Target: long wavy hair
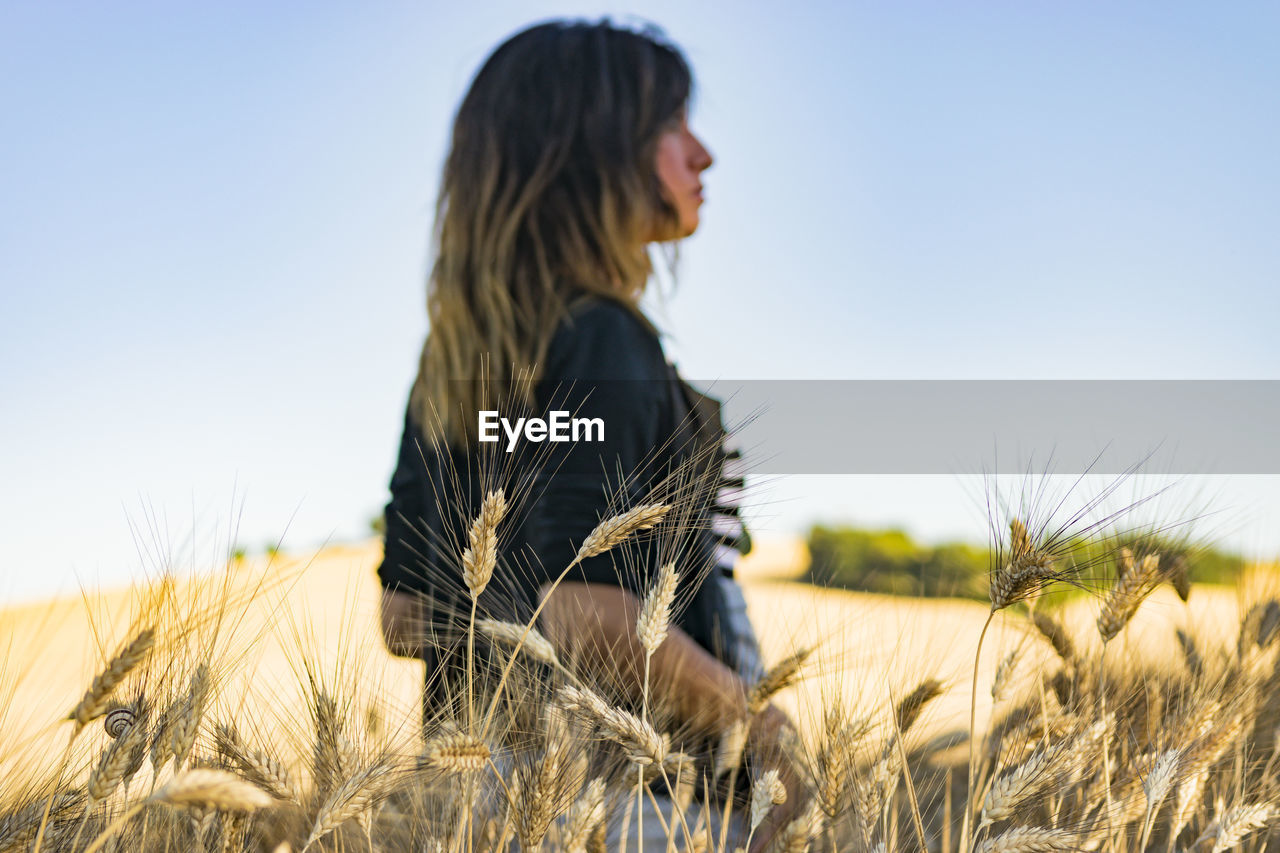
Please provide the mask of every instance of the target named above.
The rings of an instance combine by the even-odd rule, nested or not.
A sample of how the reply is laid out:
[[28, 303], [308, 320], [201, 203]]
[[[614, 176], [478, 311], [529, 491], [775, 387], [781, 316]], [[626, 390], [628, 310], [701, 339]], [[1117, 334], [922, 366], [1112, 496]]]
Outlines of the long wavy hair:
[[655, 234], [666, 234], [679, 221], [675, 209], [663, 199], [654, 167], [659, 137], [680, 116], [692, 93], [692, 75], [684, 55], [652, 25], [639, 30], [618, 28], [606, 18], [596, 23], [553, 20], [521, 31], [499, 46], [483, 64], [458, 108], [436, 208], [432, 264], [427, 289], [429, 329], [410, 403], [419, 426], [434, 424], [452, 446], [474, 445], [477, 412], [490, 387], [512, 388], [518, 403], [528, 406], [552, 337], [575, 299], [589, 293], [619, 301], [652, 329], [637, 305], [653, 269], [646, 246]]

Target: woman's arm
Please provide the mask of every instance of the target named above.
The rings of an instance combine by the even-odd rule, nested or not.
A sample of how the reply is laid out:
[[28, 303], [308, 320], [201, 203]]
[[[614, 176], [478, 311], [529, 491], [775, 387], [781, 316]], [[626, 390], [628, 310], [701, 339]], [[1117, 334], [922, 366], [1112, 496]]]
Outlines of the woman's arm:
[[380, 619], [383, 639], [392, 655], [411, 658], [421, 658], [425, 614], [420, 595], [413, 590], [425, 581], [417, 567], [421, 560], [413, 546], [425, 547], [428, 540], [415, 526], [426, 524], [426, 460], [419, 441], [420, 433], [407, 410], [395, 469], [390, 484], [391, 499], [384, 511], [384, 559], [376, 572], [383, 588]]
[[[567, 656], [580, 658], [586, 671], [602, 673], [604, 679], [625, 686], [633, 699], [640, 700], [643, 686], [645, 652], [638, 639], [635, 626], [642, 606], [636, 595], [618, 586], [593, 583], [563, 582], [553, 590], [543, 589], [544, 596], [550, 595], [542, 619], [548, 639]], [[676, 703], [673, 709], [679, 719], [704, 736], [715, 738], [725, 729], [724, 721], [746, 717], [746, 689], [739, 677], [679, 628], [672, 625], [666, 640], [655, 652], [650, 663], [651, 692]]]
[[[614, 585], [564, 582], [553, 589], [543, 588], [547, 603], [541, 621], [548, 638], [564, 656], [583, 655], [587, 669], [628, 689], [636, 701], [640, 700], [643, 688], [645, 653], [635, 632], [641, 604], [634, 594]], [[650, 659], [651, 693], [669, 702], [678, 720], [706, 738], [719, 739], [735, 721], [747, 718], [747, 686], [735, 672], [723, 664], [677, 627], [671, 626], [667, 637]], [[764, 850], [776, 832], [798, 812], [802, 791], [801, 781], [780, 742], [784, 730], [792, 728], [789, 718], [772, 704], [751, 719], [747, 748], [777, 770], [788, 792], [787, 803], [774, 809], [753, 838], [752, 851]]]
[[385, 643], [391, 654], [401, 657], [418, 659], [422, 657], [424, 635], [424, 616], [419, 595], [413, 593], [383, 589], [380, 613], [381, 632]]

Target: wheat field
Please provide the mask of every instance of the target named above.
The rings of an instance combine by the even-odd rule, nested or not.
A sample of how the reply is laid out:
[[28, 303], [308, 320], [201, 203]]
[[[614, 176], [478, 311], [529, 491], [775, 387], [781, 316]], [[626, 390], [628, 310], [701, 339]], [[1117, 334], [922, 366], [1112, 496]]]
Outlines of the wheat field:
[[[1070, 578], [1052, 537], [1014, 521], [993, 565], [991, 602], [909, 599], [819, 589], [785, 579], [802, 557], [794, 543], [766, 543], [743, 568], [744, 593], [771, 670], [748, 697], [749, 714], [775, 702], [796, 724], [768, 750], [751, 747], [751, 718], [728, 722], [718, 743], [705, 743], [676, 724], [657, 689], [638, 709], [524, 625], [470, 625], [490, 640], [501, 684], [477, 677], [454, 716], [421, 718], [422, 664], [389, 656], [378, 632], [377, 544], [328, 548], [314, 555], [229, 561], [222, 571], [163, 577], [137, 587], [0, 611], [7, 646], [0, 676], [0, 850], [418, 851], [423, 850], [876, 850], [986, 851], [1267, 849], [1279, 807], [1275, 770], [1280, 719], [1280, 607], [1268, 572], [1258, 571], [1238, 589], [1190, 586], [1160, 554], [1116, 550], [1107, 566]], [[649, 655], [664, 642], [673, 602], [659, 581], [647, 595], [637, 632]], [[466, 562], [473, 594], [483, 595], [486, 553], [482, 529]], [[1041, 593], [1088, 575], [1092, 593], [1058, 601]], [[625, 518], [593, 540], [601, 550], [620, 546], [634, 531]]]

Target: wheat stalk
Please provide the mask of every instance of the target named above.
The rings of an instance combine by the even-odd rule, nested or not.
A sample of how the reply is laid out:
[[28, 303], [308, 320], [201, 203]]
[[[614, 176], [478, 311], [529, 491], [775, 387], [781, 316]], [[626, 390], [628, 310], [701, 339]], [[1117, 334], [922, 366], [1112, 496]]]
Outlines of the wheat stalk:
[[895, 718], [897, 722], [898, 734], [905, 735], [912, 727], [917, 720], [925, 705], [941, 694], [943, 686], [941, 682], [934, 678], [928, 678], [923, 681], [905, 697], [899, 701], [895, 709]]
[[551, 642], [535, 628], [515, 623], [485, 618], [477, 621], [475, 626], [492, 639], [515, 646], [532, 657], [551, 666], [559, 668], [561, 663]]
[[1025, 526], [1020, 520], [1014, 519], [1010, 521], [1011, 541], [1010, 558], [990, 574], [989, 597], [994, 612], [1036, 595], [1046, 584], [1061, 577], [1060, 573], [1056, 571], [1053, 556], [1046, 550], [1035, 547], [1031, 541]]
[[1047, 640], [1063, 662], [1069, 665], [1074, 665], [1076, 658], [1074, 644], [1065, 628], [1047, 612], [1037, 608], [1031, 612], [1032, 623], [1042, 636]]
[[111, 659], [103, 670], [96, 676], [80, 701], [71, 711], [67, 719], [74, 721], [77, 734], [90, 721], [106, 712], [113, 692], [129, 673], [143, 661], [154, 646], [156, 635], [154, 627], [149, 627], [139, 632], [118, 654]]
[[1140, 849], [1146, 849], [1152, 827], [1156, 816], [1160, 809], [1174, 782], [1181, 757], [1181, 751], [1177, 749], [1168, 749], [1157, 756], [1147, 776], [1143, 781], [1143, 790], [1147, 803], [1143, 821]]
[[572, 806], [566, 819], [564, 832], [562, 836], [562, 845], [566, 853], [586, 853], [589, 839], [598, 826], [603, 824], [606, 816], [605, 799], [606, 787], [603, 779], [597, 777], [588, 784], [585, 791], [576, 803]]
[[480, 770], [490, 758], [491, 750], [484, 741], [468, 733], [462, 732], [453, 732], [436, 736], [426, 743], [424, 751], [424, 760], [427, 765], [435, 769], [449, 773], [462, 773]]
[[1080, 849], [1078, 836], [1067, 831], [1045, 827], [1035, 827], [1024, 826], [1016, 827], [985, 841], [976, 848], [976, 853], [1057, 853], [1061, 851], [1075, 851]]
[[317, 841], [348, 821], [370, 813], [379, 800], [389, 793], [393, 767], [385, 761], [378, 761], [356, 772], [344, 780], [325, 801], [318, 812], [310, 834], [302, 850], [307, 850]]
[[119, 739], [112, 741], [98, 763], [90, 774], [86, 789], [90, 808], [96, 803], [109, 797], [126, 777], [133, 774], [141, 763], [142, 753], [139, 747], [144, 747], [146, 742], [146, 725], [134, 724]]
[[654, 527], [665, 517], [672, 507], [667, 504], [643, 504], [601, 521], [585, 538], [574, 559], [575, 564], [583, 560], [606, 552], [624, 541], [636, 532]]
[[994, 702], [999, 703], [1004, 697], [1012, 683], [1012, 679], [1019, 653], [1019, 649], [1013, 649], [998, 664], [991, 688], [991, 694]]
[[780, 805], [785, 803], [787, 799], [787, 791], [776, 769], [769, 769], [753, 785], [749, 809], [749, 831], [753, 832], [758, 827], [775, 805]]
[[812, 648], [802, 648], [771, 667], [752, 687], [747, 696], [748, 712], [753, 715], [763, 711], [770, 701], [772, 697], [796, 681], [803, 666], [812, 652]]
[[1155, 588], [1159, 580], [1159, 557], [1155, 553], [1144, 556], [1140, 563], [1136, 563], [1132, 554], [1128, 549], [1121, 549], [1119, 561], [1120, 574], [1105, 601], [1097, 621], [1098, 629], [1105, 644], [1115, 637], [1129, 622], [1146, 596]]
[[1255, 803], [1236, 806], [1230, 809], [1197, 840], [1196, 845], [1208, 840], [1213, 840], [1212, 853], [1220, 853], [1238, 845], [1244, 837], [1265, 826], [1277, 813], [1276, 807], [1266, 803]]
[[746, 720], [738, 719], [725, 729], [718, 742], [714, 760], [715, 776], [717, 780], [727, 773], [738, 769], [741, 764], [741, 759], [748, 735], [749, 727]]
[[659, 569], [658, 575], [645, 598], [637, 622], [637, 635], [647, 654], [652, 655], [666, 638], [668, 630], [678, 577], [674, 563], [667, 563]]
[[297, 802], [301, 802], [285, 766], [272, 756], [260, 750], [250, 748], [241, 740], [234, 727], [220, 723], [215, 729], [215, 737], [218, 748], [231, 760], [239, 766], [243, 774], [252, 782], [258, 785], [279, 799]]
[[169, 749], [174, 758], [176, 767], [180, 768], [186, 760], [196, 739], [211, 688], [210, 670], [207, 664], [201, 663], [192, 674], [186, 701], [177, 717], [171, 723], [169, 734]]
[[987, 824], [1015, 816], [1019, 807], [1039, 791], [1050, 785], [1064, 773], [1056, 764], [1070, 753], [1070, 744], [1064, 742], [1052, 747], [1039, 749], [1022, 764], [998, 777], [991, 785], [984, 799], [980, 822]]
[[564, 709], [596, 723], [608, 738], [621, 745], [632, 762], [642, 767], [652, 765], [663, 765], [669, 754], [669, 738], [665, 735], [661, 735], [647, 722], [623, 710], [611, 707], [594, 692], [569, 685], [560, 687], [558, 701]]
[[468, 536], [469, 544], [462, 555], [463, 579], [473, 599], [478, 599], [491, 579], [497, 560], [497, 526], [507, 512], [507, 504], [503, 490], [499, 489], [487, 494], [482, 503], [479, 513], [471, 524]]
[[773, 842], [773, 849], [786, 853], [807, 853], [811, 843], [823, 830], [823, 813], [816, 804], [811, 804], [807, 810], [787, 824]]

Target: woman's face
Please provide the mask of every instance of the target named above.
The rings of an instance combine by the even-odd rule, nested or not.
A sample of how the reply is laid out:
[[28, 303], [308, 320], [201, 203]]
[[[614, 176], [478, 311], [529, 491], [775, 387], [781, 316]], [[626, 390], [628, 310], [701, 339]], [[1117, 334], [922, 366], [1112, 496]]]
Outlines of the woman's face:
[[656, 234], [655, 240], [681, 239], [693, 234], [699, 224], [699, 208], [703, 202], [701, 173], [712, 165], [714, 159], [701, 141], [689, 129], [686, 111], [682, 110], [661, 135], [657, 146], [656, 171], [664, 199], [677, 211], [679, 234]]

